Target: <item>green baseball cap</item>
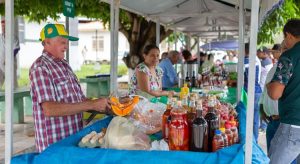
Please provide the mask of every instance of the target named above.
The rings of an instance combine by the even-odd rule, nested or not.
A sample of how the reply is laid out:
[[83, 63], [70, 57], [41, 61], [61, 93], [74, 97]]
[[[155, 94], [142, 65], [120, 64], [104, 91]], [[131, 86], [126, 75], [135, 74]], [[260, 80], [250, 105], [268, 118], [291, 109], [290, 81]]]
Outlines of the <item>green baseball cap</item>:
[[47, 38], [53, 38], [59, 36], [63, 37], [71, 41], [78, 41], [79, 39], [79, 38], [71, 36], [70, 37], [68, 33], [65, 29], [65, 26], [62, 24], [49, 24], [45, 25], [45, 26], [40, 33], [40, 41], [44, 41]]

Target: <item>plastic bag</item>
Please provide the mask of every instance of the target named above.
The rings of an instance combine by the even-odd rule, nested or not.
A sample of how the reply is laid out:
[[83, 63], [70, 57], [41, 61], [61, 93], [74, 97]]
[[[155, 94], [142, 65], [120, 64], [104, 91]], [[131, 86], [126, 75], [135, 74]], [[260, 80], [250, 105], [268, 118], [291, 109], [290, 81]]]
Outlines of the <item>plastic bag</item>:
[[161, 130], [162, 120], [162, 116], [164, 112], [166, 109], [166, 105], [158, 102], [159, 103], [154, 103], [150, 102], [146, 99], [142, 100], [140, 100], [138, 104], [135, 106], [133, 111], [129, 117], [129, 118], [138, 129], [147, 134], [153, 134], [158, 132]]
[[150, 141], [149, 137], [145, 134], [141, 132], [126, 118], [118, 116], [117, 116], [112, 119], [106, 131], [106, 133], [103, 146], [105, 148], [120, 149], [133, 150], [149, 150], [150, 148]]

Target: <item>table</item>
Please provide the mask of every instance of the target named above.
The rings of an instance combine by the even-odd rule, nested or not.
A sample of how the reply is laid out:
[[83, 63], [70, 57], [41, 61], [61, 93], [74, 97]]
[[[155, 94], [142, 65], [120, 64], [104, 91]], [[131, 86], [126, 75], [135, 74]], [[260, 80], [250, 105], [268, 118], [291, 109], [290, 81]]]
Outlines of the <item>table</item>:
[[[28, 111], [32, 111], [32, 107], [31, 102], [30, 92], [28, 88], [23, 88], [19, 89], [16, 89], [14, 92], [14, 98], [13, 117], [13, 122], [16, 123], [24, 123], [24, 106], [26, 106], [26, 108], [31, 108], [25, 113], [31, 113]], [[5, 93], [6, 92], [2, 91], [0, 93], [0, 103], [1, 119], [1, 123], [4, 123], [5, 121]]]
[[[77, 146], [82, 137], [94, 130], [99, 132], [102, 127], [107, 127], [112, 117], [108, 117], [102, 120], [98, 121], [75, 134], [48, 147], [45, 151], [40, 154], [35, 153], [20, 155], [13, 158], [12, 163], [22, 164], [23, 163], [49, 163], [53, 164], [60, 163], [128, 163], [141, 163], [145, 164], [162, 163], [170, 163], [174, 164], [185, 163], [243, 163], [244, 159], [244, 152], [246, 128], [246, 110], [243, 103], [239, 103], [236, 108], [239, 114], [240, 124], [240, 144], [236, 144], [213, 153], [188, 152], [184, 151], [137, 151], [121, 150], [97, 148], [81, 148]], [[268, 164], [269, 160], [268, 157], [264, 154], [263, 150], [253, 141], [253, 146], [252, 163]]]

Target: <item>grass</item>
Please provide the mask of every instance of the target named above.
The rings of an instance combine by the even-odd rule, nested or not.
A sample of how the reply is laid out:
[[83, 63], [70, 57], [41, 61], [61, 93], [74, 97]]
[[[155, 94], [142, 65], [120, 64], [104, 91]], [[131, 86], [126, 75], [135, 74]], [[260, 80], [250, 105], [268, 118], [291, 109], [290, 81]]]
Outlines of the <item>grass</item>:
[[[83, 78], [89, 75], [102, 74], [109, 74], [110, 72], [110, 65], [100, 65], [100, 69], [98, 70], [96, 70], [94, 65], [83, 65], [79, 71], [75, 71], [76, 76], [80, 79], [81, 78]], [[20, 77], [18, 80], [19, 87], [29, 87], [29, 69], [27, 68], [21, 68], [21, 72]], [[128, 69], [127, 69], [126, 65], [123, 64], [118, 66], [118, 75], [125, 75], [128, 73]]]

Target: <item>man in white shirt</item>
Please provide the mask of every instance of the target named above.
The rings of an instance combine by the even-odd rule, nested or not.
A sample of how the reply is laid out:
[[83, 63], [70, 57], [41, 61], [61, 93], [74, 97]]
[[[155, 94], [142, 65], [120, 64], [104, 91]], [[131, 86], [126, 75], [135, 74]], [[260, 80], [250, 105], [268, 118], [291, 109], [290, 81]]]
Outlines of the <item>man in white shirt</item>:
[[[261, 119], [267, 122], [266, 136], [267, 144], [267, 150], [269, 151], [271, 141], [280, 123], [279, 119], [278, 108], [278, 101], [270, 98], [267, 92], [267, 88], [264, 87], [263, 92], [260, 99], [260, 105]], [[275, 59], [278, 60], [283, 50], [281, 45], [279, 44], [275, 44], [272, 49], [271, 51]], [[274, 63], [274, 66], [271, 68], [266, 77], [265, 84], [267, 84], [271, 81], [273, 77], [277, 67], [277, 63]]]
[[[3, 15], [1, 18], [2, 35], [1, 33], [0, 38], [0, 90], [5, 80], [5, 20]], [[20, 49], [19, 42], [17, 38], [18, 37], [15, 37], [14, 44], [14, 87], [16, 88], [18, 87], [17, 80], [17, 59], [16, 55], [17, 55]]]
[[265, 47], [263, 47], [257, 51], [257, 55], [258, 57], [261, 61], [261, 70], [260, 85], [262, 90], [263, 90], [265, 85], [266, 77], [268, 73], [273, 66], [272, 60], [269, 55], [268, 49]]

